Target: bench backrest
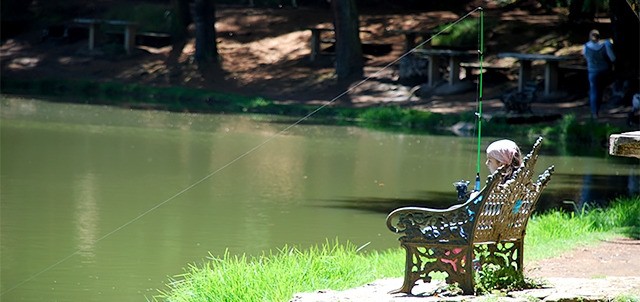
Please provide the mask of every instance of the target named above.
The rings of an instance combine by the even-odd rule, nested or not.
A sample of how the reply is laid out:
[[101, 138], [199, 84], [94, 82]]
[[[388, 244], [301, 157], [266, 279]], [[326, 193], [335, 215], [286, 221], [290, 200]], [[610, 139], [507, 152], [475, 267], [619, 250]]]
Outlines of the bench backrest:
[[554, 167], [549, 167], [534, 183], [532, 179], [533, 171], [541, 144], [543, 138], [538, 138], [531, 151], [523, 160], [523, 165], [514, 172], [509, 179], [503, 182], [505, 166], [499, 169], [488, 178], [485, 186], [475, 197], [462, 204], [455, 205], [445, 209], [433, 209], [418, 207], [405, 207], [394, 210], [387, 216], [386, 225], [392, 232], [405, 234], [399, 240], [405, 243], [432, 243], [467, 244], [493, 243], [519, 240], [523, 238], [527, 222], [543, 189], [547, 184], [553, 171]]
[[511, 177], [503, 183], [502, 169], [498, 170], [487, 183], [487, 190], [483, 190], [478, 197], [480, 204], [472, 230], [473, 238], [473, 243], [494, 243], [521, 240], [524, 236], [527, 223], [534, 209], [542, 191], [547, 184], [554, 169], [552, 165], [540, 175], [536, 182], [532, 178], [540, 147], [542, 142], [542, 138], [538, 138], [531, 151], [523, 160], [523, 165], [514, 172]]

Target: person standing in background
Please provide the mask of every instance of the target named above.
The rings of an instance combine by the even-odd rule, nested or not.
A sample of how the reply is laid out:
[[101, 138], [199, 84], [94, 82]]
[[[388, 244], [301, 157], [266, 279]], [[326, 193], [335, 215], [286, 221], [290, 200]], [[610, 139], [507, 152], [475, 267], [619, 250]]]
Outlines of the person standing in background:
[[585, 58], [587, 63], [588, 77], [590, 87], [589, 90], [589, 100], [592, 119], [593, 118], [597, 120], [602, 99], [603, 92], [610, 78], [612, 69], [612, 64], [615, 60], [615, 55], [613, 51], [612, 42], [608, 39], [604, 41], [600, 40], [600, 35], [599, 31], [594, 29], [589, 32], [589, 41], [584, 45], [582, 53]]

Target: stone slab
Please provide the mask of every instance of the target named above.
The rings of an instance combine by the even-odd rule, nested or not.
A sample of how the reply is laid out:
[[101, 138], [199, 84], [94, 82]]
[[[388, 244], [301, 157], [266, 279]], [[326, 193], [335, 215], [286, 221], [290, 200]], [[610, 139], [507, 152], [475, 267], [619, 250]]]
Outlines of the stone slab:
[[640, 158], [640, 131], [635, 131], [631, 132], [628, 132], [617, 134], [610, 135], [609, 148], [609, 153], [612, 155], [632, 157]]

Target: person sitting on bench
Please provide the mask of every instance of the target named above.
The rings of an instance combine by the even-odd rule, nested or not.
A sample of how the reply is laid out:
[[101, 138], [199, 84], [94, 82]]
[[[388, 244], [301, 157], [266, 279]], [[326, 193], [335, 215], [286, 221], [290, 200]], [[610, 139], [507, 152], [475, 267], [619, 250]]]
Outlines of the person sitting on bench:
[[501, 166], [508, 166], [504, 173], [504, 182], [509, 179], [515, 170], [522, 165], [522, 157], [520, 149], [516, 143], [508, 139], [504, 139], [493, 142], [486, 149], [487, 158], [486, 163], [491, 175]]
[[[521, 152], [517, 144], [511, 140], [505, 139], [495, 141], [488, 146], [486, 150], [487, 159], [485, 163], [489, 170], [489, 175], [493, 174], [496, 170], [502, 166], [508, 166], [503, 174], [505, 176], [501, 182], [504, 183], [511, 178], [513, 172], [523, 164]], [[469, 182], [462, 182], [454, 183], [458, 192], [458, 200], [461, 201], [472, 199], [476, 197], [479, 193], [479, 186], [477, 183], [478, 188], [470, 192], [467, 192], [467, 186]], [[475, 181], [479, 182], [479, 178]]]

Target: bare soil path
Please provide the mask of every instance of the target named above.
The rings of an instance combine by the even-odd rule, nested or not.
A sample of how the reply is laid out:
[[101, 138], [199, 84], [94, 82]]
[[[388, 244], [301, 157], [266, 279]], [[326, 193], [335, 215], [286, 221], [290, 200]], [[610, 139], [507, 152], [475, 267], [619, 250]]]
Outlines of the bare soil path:
[[606, 241], [601, 241], [598, 245], [592, 246], [583, 246], [553, 258], [538, 261], [528, 266], [526, 276], [537, 277], [561, 277], [584, 278], [599, 278], [607, 276], [624, 277], [640, 277], [640, 240], [636, 240], [625, 238], [619, 238]]

